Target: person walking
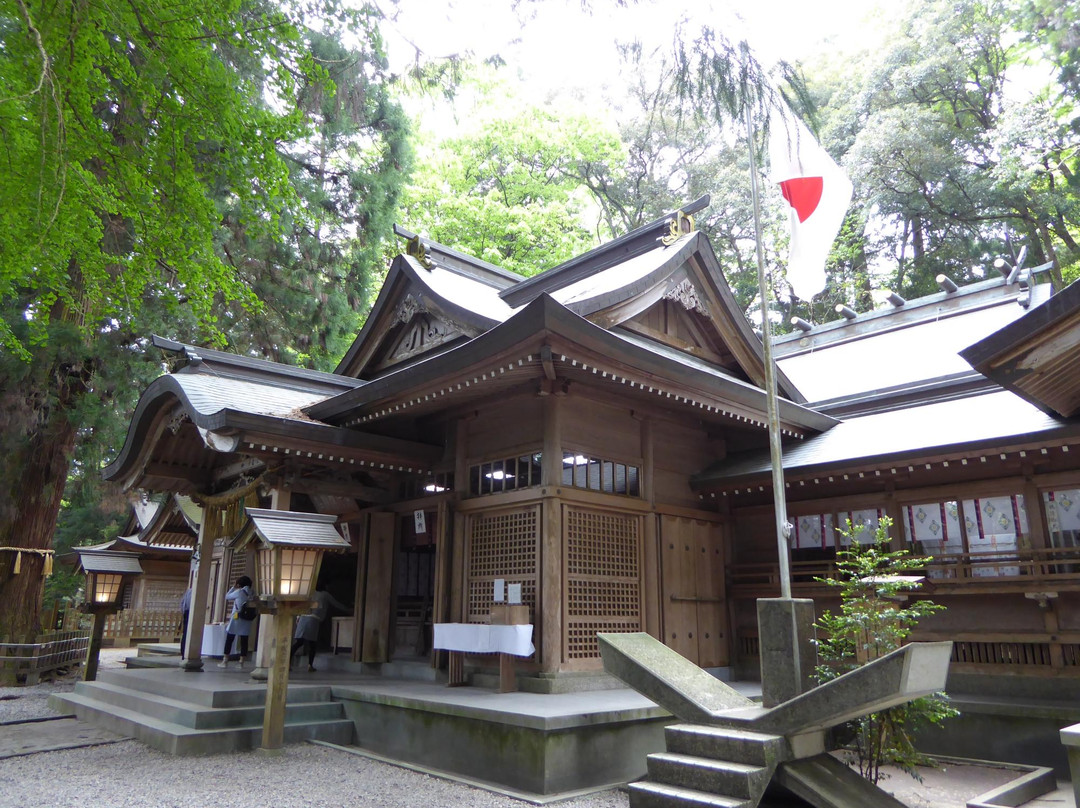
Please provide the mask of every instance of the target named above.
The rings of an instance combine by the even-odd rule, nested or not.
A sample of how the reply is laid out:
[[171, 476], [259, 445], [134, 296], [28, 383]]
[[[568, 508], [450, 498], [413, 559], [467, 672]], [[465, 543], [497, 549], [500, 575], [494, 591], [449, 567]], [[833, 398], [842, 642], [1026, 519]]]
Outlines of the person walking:
[[290, 668], [294, 664], [296, 652], [302, 647], [306, 647], [309, 663], [308, 672], [315, 672], [314, 662], [320, 626], [329, 614], [331, 607], [343, 612], [351, 611], [351, 607], [344, 606], [321, 586], [317, 586], [316, 591], [311, 599], [316, 604], [308, 614], [299, 617], [294, 635], [294, 641], [290, 655]]
[[228, 591], [225, 599], [233, 605], [231, 617], [226, 627], [226, 634], [222, 660], [219, 664], [218, 668], [228, 668], [234, 637], [239, 637], [239, 664], [242, 669], [248, 653], [248, 639], [250, 635], [253, 621], [258, 614], [251, 579], [245, 575], [238, 578], [234, 587]]

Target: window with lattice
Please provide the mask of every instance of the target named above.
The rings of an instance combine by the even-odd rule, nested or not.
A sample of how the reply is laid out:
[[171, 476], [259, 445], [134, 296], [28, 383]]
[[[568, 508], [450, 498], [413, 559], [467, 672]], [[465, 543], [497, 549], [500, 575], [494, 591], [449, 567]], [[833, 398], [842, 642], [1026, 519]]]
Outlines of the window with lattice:
[[566, 563], [566, 656], [569, 660], [599, 658], [596, 632], [629, 632], [641, 630], [640, 550], [640, 516], [583, 509], [568, 508], [565, 513]]
[[[469, 516], [468, 525], [468, 547], [467, 622], [487, 622], [493, 601], [493, 584], [496, 579], [502, 579], [508, 584], [518, 583], [522, 584], [522, 602], [528, 605], [535, 620], [537, 601], [537, 575], [539, 552], [539, 506]], [[539, 645], [538, 637], [534, 637], [534, 644]]]

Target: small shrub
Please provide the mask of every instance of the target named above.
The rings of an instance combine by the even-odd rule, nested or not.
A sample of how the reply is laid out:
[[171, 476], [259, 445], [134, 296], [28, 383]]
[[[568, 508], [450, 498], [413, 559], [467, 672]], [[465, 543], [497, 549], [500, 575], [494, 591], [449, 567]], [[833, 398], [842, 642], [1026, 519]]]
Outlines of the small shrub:
[[[815, 624], [823, 638], [818, 641], [819, 663], [816, 673], [819, 682], [829, 681], [900, 647], [921, 618], [945, 608], [928, 600], [907, 599], [906, 594], [920, 587], [919, 575], [930, 558], [912, 556], [905, 550], [892, 550], [889, 546], [890, 518], [882, 517], [872, 543], [860, 544], [859, 539], [867, 527], [850, 523], [840, 532], [849, 539], [851, 546], [837, 553], [837, 576], [817, 580], [839, 590], [841, 605], [839, 613], [824, 612]], [[915, 748], [912, 737], [920, 727], [938, 724], [959, 713], [949, 705], [946, 694], [938, 693], [851, 721], [853, 739], [848, 750], [861, 775], [875, 783], [880, 782], [882, 765], [892, 764], [918, 778], [916, 766], [932, 762]]]

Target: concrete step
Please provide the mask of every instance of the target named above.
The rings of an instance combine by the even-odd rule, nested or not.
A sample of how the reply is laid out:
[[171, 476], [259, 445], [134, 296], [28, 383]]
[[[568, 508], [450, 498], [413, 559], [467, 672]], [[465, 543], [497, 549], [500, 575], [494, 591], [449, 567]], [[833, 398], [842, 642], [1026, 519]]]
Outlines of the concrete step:
[[[445, 673], [432, 667], [428, 660], [393, 660], [385, 663], [362, 663], [361, 671], [365, 674], [412, 681], [433, 682], [445, 681]], [[328, 657], [326, 662], [328, 670], [339, 669], [334, 657]], [[316, 658], [317, 668], [321, 659]]]
[[167, 656], [180, 657], [179, 643], [140, 643], [137, 647], [137, 656], [141, 657], [152, 656]]
[[[78, 693], [56, 694], [50, 698], [50, 706], [68, 712], [74, 712], [78, 718], [121, 734], [132, 736], [152, 747], [166, 753], [182, 755], [206, 754], [254, 749], [261, 744], [262, 726], [196, 729], [153, 717], [124, 707], [108, 704]], [[352, 743], [354, 735], [354, 724], [345, 718], [328, 721], [290, 721], [287, 715], [284, 730], [284, 743], [296, 743], [313, 739], [342, 744]]]
[[666, 747], [668, 752], [762, 766], [778, 759], [783, 749], [784, 739], [780, 736], [740, 729], [696, 724], [673, 724], [665, 728]]
[[139, 655], [132, 657], [128, 657], [124, 659], [124, 665], [129, 669], [164, 668], [179, 668], [183, 661], [177, 656], [173, 656], [158, 654], [151, 655]]
[[[218, 672], [216, 668], [211, 672], [191, 673], [176, 669], [162, 669], [158, 671], [138, 671], [112, 670], [99, 672], [97, 681], [143, 693], [209, 707], [261, 706], [265, 701], [265, 690], [245, 677], [232, 673]], [[331, 701], [331, 689], [329, 685], [307, 685], [289, 683], [286, 701], [301, 702]], [[209, 677], [215, 677], [220, 686], [206, 688], [206, 682]]]
[[682, 787], [647, 781], [629, 783], [629, 800], [630, 808], [752, 808], [753, 804], [750, 800], [707, 793]]
[[764, 792], [770, 772], [767, 768], [748, 764], [699, 757], [667, 752], [647, 755], [648, 775], [652, 781], [700, 791], [745, 799], [756, 799]]
[[[75, 692], [90, 699], [106, 704], [122, 707], [147, 716], [195, 729], [204, 729], [261, 726], [264, 712], [263, 705], [214, 708], [132, 690], [106, 682], [81, 682], [76, 685]], [[339, 703], [324, 701], [308, 702], [286, 701], [286, 721], [302, 722], [332, 720], [344, 717], [343, 706]]]

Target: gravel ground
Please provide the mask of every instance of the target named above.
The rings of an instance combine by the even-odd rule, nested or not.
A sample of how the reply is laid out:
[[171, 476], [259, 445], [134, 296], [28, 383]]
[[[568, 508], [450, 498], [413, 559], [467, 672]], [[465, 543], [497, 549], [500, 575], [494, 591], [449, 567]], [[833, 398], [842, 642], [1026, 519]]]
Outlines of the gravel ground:
[[[134, 740], [114, 744], [0, 759], [0, 808], [113, 808], [191, 808], [209, 806], [216, 808], [421, 808], [521, 808], [525, 803], [494, 793], [434, 777], [326, 747], [308, 744], [289, 746], [277, 754], [250, 752], [197, 757], [178, 757], [162, 754]], [[894, 771], [882, 786], [912, 808], [963, 808], [968, 799], [1011, 777], [1000, 770], [954, 765], [942, 771], [926, 771], [921, 785], [905, 774]], [[77, 677], [73, 674], [55, 681], [24, 688], [0, 688], [0, 723], [55, 715], [46, 706], [49, 693], [72, 690]], [[611, 790], [557, 803], [563, 808], [627, 808], [629, 799], [623, 790]], [[1032, 807], [1062, 808], [1074, 805], [1070, 791], [1065, 789], [1033, 803]], [[120, 667], [131, 649], [106, 649], [101, 656], [101, 668]], [[780, 807], [779, 803], [764, 801], [761, 808]]]
[[[0, 806], [14, 808], [130, 808], [182, 808], [208, 806], [223, 808], [426, 808], [446, 806], [457, 808], [521, 808], [523, 802], [320, 746], [306, 744], [287, 746], [281, 754], [239, 753], [201, 757], [173, 757], [154, 751], [135, 741], [0, 760]], [[624, 792], [608, 791], [561, 803], [565, 808], [626, 808], [629, 802]]]

